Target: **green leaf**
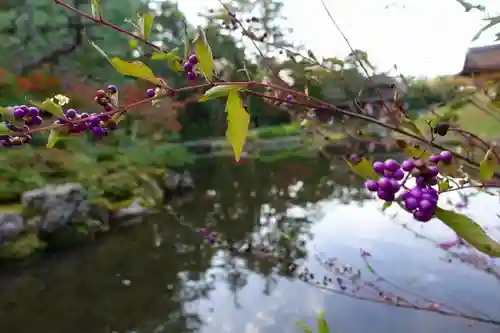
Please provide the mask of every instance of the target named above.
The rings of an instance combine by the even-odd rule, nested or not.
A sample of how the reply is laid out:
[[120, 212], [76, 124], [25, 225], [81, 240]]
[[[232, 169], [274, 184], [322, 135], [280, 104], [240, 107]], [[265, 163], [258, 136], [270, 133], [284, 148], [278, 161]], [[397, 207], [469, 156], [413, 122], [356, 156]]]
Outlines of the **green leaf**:
[[328, 324], [324, 317], [324, 312], [322, 312], [318, 314], [317, 323], [318, 329], [318, 333], [329, 333], [330, 331]]
[[449, 181], [445, 179], [442, 179], [438, 181], [438, 189], [440, 193], [446, 191], [451, 188]]
[[480, 175], [480, 179], [484, 181], [491, 180], [493, 177], [495, 172], [496, 164], [495, 158], [493, 153], [491, 149], [489, 149], [486, 153], [483, 159], [480, 164], [480, 168], [479, 171]]
[[221, 85], [210, 88], [206, 91], [203, 96], [200, 97], [199, 102], [202, 102], [217, 98], [222, 97], [229, 95], [230, 92], [236, 92], [240, 90], [245, 86], [243, 85]]
[[305, 333], [312, 333], [312, 330], [304, 323], [300, 321], [296, 321], [296, 325], [300, 327], [304, 332]]
[[386, 201], [386, 203], [385, 201], [382, 207], [382, 211], [384, 211], [389, 208], [392, 204], [394, 202], [390, 201]]
[[363, 157], [356, 163], [352, 163], [346, 159], [344, 158], [345, 161], [352, 171], [360, 176], [365, 179], [378, 179], [381, 177], [373, 170], [372, 163], [372, 162]]
[[30, 101], [30, 103], [42, 110], [48, 112], [57, 117], [63, 116], [64, 114], [62, 107], [51, 98], [49, 98], [42, 102]]
[[91, 8], [92, 16], [97, 19], [102, 19], [103, 15], [102, 9], [100, 4], [100, 0], [91, 0], [91, 4], [90, 2]]
[[117, 57], [113, 57], [109, 59], [110, 62], [117, 71], [123, 75], [137, 78], [145, 80], [155, 84], [160, 84], [161, 80], [155, 76], [151, 69], [146, 65], [140, 61], [136, 61], [128, 62], [121, 59]]
[[0, 135], [8, 135], [12, 133], [12, 131], [8, 128], [6, 123], [5, 122], [5, 121], [1, 122], [0, 123]]
[[61, 136], [62, 130], [59, 128], [52, 128], [49, 133], [48, 142], [47, 140], [46, 148], [53, 148], [56, 144], [61, 138]]
[[495, 241], [488, 236], [481, 227], [469, 218], [461, 214], [457, 213], [437, 207], [435, 215], [440, 220], [449, 227], [460, 237], [480, 251], [494, 257], [500, 257], [500, 244]]
[[201, 71], [208, 81], [211, 81], [213, 77], [214, 65], [212, 52], [207, 40], [204, 32], [201, 27], [197, 27], [197, 34], [195, 39], [193, 42], [194, 46], [194, 50], [199, 62], [198, 67]]
[[144, 40], [148, 40], [154, 20], [155, 16], [150, 12], [143, 14], [139, 16], [138, 23], [138, 25], [140, 29], [141, 36]]
[[228, 141], [231, 145], [234, 153], [235, 160], [239, 162], [241, 156], [248, 132], [248, 129], [250, 121], [250, 116], [243, 106], [243, 102], [239, 96], [238, 91], [230, 91], [226, 102], [227, 124], [226, 136]]

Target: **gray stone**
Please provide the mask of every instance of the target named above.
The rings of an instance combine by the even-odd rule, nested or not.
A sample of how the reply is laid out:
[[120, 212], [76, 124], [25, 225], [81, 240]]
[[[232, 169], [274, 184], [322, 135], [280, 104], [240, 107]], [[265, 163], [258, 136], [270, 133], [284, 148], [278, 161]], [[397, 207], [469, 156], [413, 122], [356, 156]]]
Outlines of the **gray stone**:
[[194, 189], [194, 181], [192, 176], [190, 172], [186, 170], [187, 171], [184, 171], [181, 178], [180, 187], [186, 189]]
[[25, 225], [23, 219], [20, 214], [14, 213], [2, 213], [0, 216], [0, 243], [10, 239], [14, 238], [24, 231]]
[[168, 169], [166, 169], [163, 178], [163, 185], [165, 189], [173, 191], [177, 189], [179, 186], [181, 182], [182, 176], [178, 173]]
[[129, 207], [120, 209], [112, 213], [110, 219], [110, 225], [113, 227], [120, 227], [133, 225], [143, 223], [147, 217], [152, 213], [152, 210], [144, 207], [140, 205], [138, 201], [134, 201]]
[[84, 223], [89, 219], [90, 207], [87, 197], [87, 191], [79, 184], [72, 183], [62, 184], [63, 185], [48, 186], [23, 193], [22, 198], [22, 204], [27, 215], [35, 221], [40, 232], [51, 233], [60, 227], [72, 224]]

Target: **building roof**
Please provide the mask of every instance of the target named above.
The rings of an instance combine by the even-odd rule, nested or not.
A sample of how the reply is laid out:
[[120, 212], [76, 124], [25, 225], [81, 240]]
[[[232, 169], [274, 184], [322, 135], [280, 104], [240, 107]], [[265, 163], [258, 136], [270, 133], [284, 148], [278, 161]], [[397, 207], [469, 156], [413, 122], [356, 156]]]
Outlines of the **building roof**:
[[459, 75], [465, 76], [469, 76], [475, 73], [482, 73], [496, 71], [500, 71], [500, 44], [494, 44], [485, 46], [469, 48], [466, 55], [463, 68]]

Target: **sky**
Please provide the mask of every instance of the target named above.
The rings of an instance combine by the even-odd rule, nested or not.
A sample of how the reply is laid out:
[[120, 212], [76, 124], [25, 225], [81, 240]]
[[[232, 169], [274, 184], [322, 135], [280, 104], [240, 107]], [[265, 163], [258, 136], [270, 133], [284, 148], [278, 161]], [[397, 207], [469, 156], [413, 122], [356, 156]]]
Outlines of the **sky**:
[[[360, 49], [367, 52], [370, 60], [380, 71], [390, 70], [396, 65], [399, 72], [405, 75], [433, 77], [440, 75], [456, 74], [461, 70], [467, 48], [492, 43], [496, 32], [500, 32], [500, 26], [485, 35], [478, 41], [471, 43], [472, 38], [484, 23], [484, 14], [474, 11], [468, 13], [454, 0], [325, 0], [327, 7], [355, 49]], [[328, 57], [344, 57], [350, 52], [348, 47], [329, 19], [319, 0], [284, 0], [284, 15], [287, 19], [284, 25], [293, 29], [289, 38], [306, 46], [319, 56]], [[193, 24], [199, 24], [203, 22], [197, 14], [209, 8], [219, 8], [218, 0], [178, 0], [179, 7]], [[500, 12], [500, 1], [487, 0], [481, 1], [470, 1], [485, 4], [490, 12]]]

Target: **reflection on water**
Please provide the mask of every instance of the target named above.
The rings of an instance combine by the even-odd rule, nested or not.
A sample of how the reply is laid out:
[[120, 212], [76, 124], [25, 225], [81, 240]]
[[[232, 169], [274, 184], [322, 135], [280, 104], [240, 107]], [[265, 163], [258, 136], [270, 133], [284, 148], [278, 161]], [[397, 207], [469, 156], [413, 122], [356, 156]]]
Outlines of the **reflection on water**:
[[[198, 190], [182, 203], [173, 204], [173, 208], [183, 219], [179, 221], [166, 213], [152, 218], [150, 222], [99, 240], [94, 244], [71, 253], [61, 254], [27, 266], [4, 268], [0, 280], [0, 332], [94, 333], [117, 332], [159, 333], [200, 331], [208, 333], [231, 332], [301, 332], [294, 324], [297, 319], [313, 325], [316, 312], [324, 310], [333, 332], [439, 332], [445, 329], [463, 332], [498, 332], [498, 327], [432, 313], [367, 302], [324, 291], [294, 278], [289, 266], [254, 254], [217, 249], [206, 243], [193, 229], [206, 226], [222, 235], [231, 246], [244, 248], [250, 244], [255, 248], [264, 245], [273, 247], [273, 254], [288, 258], [307, 268], [322, 280], [325, 275], [335, 278], [313, 254], [320, 254], [335, 262], [349, 264], [354, 272], [359, 267], [362, 279], [374, 282], [386, 291], [397, 294], [403, 291], [423, 295], [438, 303], [444, 302], [472, 315], [500, 320], [500, 279], [456, 260], [449, 263], [445, 253], [430, 242], [402, 228], [401, 223], [439, 242], [453, 238], [453, 234], [437, 222], [432, 221], [423, 226], [412, 222], [406, 214], [391, 208], [382, 214], [379, 202], [371, 201], [360, 189], [362, 182], [348, 173], [342, 165], [331, 167], [322, 160], [295, 160], [272, 163], [235, 166], [225, 161], [205, 165], [197, 172]], [[472, 198], [466, 211], [484, 225], [492, 227], [497, 222], [498, 198], [486, 195]], [[360, 254], [360, 247], [369, 252], [370, 271]], [[361, 290], [357, 295], [364, 296], [370, 294]], [[390, 281], [380, 280], [373, 272]]]

